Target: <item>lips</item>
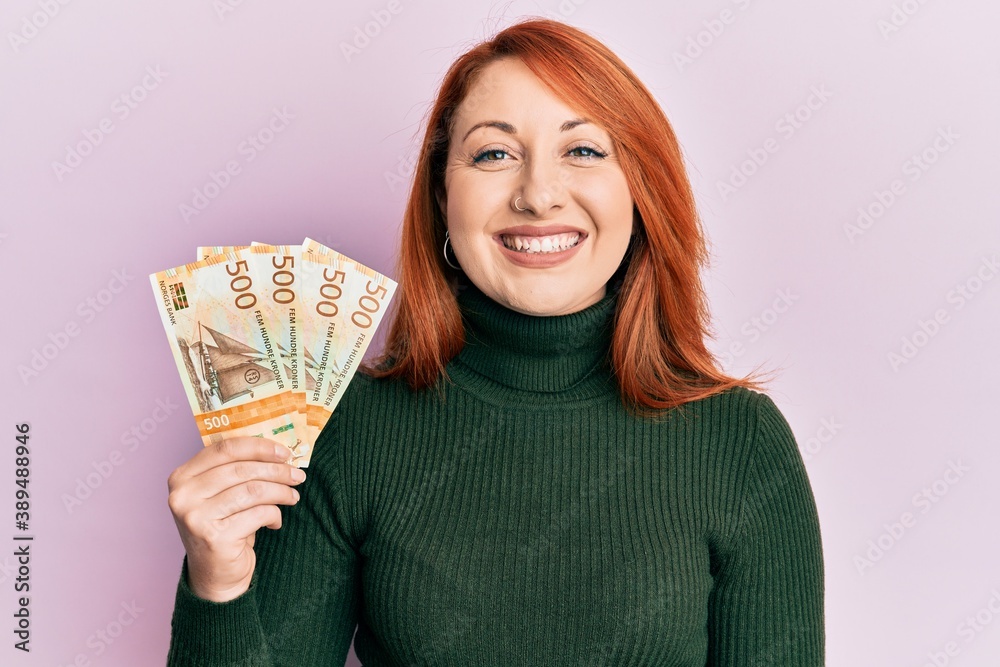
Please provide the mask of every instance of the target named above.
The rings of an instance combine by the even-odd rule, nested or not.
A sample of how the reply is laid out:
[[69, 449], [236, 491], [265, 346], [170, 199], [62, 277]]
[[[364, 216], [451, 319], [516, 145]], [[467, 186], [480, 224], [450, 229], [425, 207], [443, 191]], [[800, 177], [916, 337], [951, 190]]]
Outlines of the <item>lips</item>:
[[503, 229], [493, 237], [500, 247], [503, 254], [515, 263], [525, 267], [544, 268], [557, 265], [570, 258], [588, 236], [585, 232], [577, 228], [565, 225], [555, 225], [539, 226], [521, 225]]
[[501, 240], [508, 249], [526, 253], [542, 253], [561, 252], [575, 246], [579, 242], [581, 237], [579, 233], [574, 232], [562, 234], [541, 236], [524, 236], [502, 235]]
[[494, 237], [506, 248], [514, 252], [529, 254], [544, 254], [564, 252], [578, 245], [586, 236], [583, 231], [566, 225], [530, 226], [523, 225], [504, 229]]

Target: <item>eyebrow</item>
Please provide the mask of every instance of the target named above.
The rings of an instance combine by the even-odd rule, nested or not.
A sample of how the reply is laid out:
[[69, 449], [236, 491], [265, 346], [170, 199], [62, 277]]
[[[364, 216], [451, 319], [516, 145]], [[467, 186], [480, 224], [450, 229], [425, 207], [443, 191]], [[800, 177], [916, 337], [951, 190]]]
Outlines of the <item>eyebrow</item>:
[[[461, 141], [465, 141], [470, 134], [475, 130], [482, 127], [494, 127], [504, 132], [512, 135], [517, 133], [516, 128], [509, 123], [502, 121], [491, 120], [489, 121], [483, 121], [472, 126], [463, 137]], [[588, 119], [576, 118], [564, 122], [560, 127], [561, 132], [567, 131], [579, 125], [589, 123]]]

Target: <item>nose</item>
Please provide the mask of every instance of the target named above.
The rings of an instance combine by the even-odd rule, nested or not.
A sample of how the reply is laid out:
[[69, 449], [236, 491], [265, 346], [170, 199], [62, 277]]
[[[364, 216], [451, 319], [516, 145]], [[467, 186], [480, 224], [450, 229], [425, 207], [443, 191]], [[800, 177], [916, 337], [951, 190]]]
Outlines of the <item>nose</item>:
[[561, 208], [565, 205], [568, 195], [569, 175], [566, 169], [556, 160], [549, 158], [532, 158], [523, 169], [520, 184], [520, 192], [514, 195], [522, 197], [518, 204], [519, 208], [526, 208], [536, 217], [546, 217], [552, 210]]

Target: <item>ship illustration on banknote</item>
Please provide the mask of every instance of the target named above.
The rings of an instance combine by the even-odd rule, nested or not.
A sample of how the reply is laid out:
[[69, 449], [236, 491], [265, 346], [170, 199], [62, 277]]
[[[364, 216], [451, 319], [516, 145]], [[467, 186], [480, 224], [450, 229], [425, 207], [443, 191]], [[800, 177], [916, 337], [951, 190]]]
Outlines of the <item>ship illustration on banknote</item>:
[[[189, 344], [182, 338], [177, 338], [192, 385], [200, 390], [196, 395], [203, 412], [218, 410], [230, 401], [248, 394], [253, 398], [253, 390], [277, 379], [273, 371], [261, 363], [265, 357], [264, 353], [243, 342], [215, 330], [199, 322], [199, 339]], [[204, 331], [211, 338], [211, 344], [205, 340]]]

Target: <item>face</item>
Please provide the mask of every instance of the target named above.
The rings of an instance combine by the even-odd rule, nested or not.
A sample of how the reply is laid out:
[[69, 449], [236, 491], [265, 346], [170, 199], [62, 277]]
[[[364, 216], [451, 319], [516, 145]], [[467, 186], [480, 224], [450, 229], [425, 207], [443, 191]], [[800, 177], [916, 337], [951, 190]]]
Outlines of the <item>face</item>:
[[604, 129], [563, 103], [517, 58], [504, 58], [487, 65], [456, 113], [445, 175], [445, 194], [437, 199], [445, 216], [452, 247], [460, 268], [483, 293], [510, 309], [529, 315], [563, 315], [589, 307], [603, 298], [608, 280], [620, 265], [633, 230], [633, 201], [611, 137]]

